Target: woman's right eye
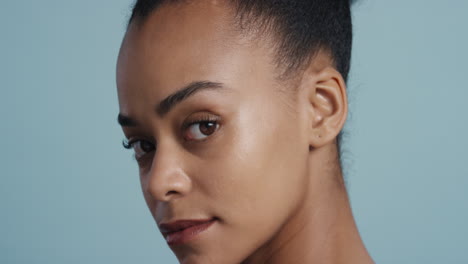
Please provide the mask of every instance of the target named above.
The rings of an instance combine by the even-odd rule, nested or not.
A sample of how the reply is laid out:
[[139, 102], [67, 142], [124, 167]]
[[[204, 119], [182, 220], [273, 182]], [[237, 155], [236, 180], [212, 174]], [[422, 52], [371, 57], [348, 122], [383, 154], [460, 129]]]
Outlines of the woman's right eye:
[[131, 140], [127, 142], [125, 140], [123, 143], [124, 148], [129, 149], [133, 148], [135, 152], [135, 157], [137, 160], [147, 154], [155, 150], [155, 148], [154, 144], [148, 141], [144, 140]]

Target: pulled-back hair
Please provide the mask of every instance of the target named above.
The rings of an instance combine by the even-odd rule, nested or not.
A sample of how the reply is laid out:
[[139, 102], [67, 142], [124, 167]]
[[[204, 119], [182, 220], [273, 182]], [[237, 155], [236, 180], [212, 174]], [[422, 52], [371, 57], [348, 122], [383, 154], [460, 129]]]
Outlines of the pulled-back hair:
[[[240, 25], [245, 29], [260, 28], [273, 34], [278, 41], [277, 48], [277, 56], [276, 60], [279, 67], [284, 67], [283, 76], [289, 76], [293, 74], [308, 62], [320, 49], [329, 52], [335, 68], [339, 71], [346, 81], [348, 76], [350, 65], [352, 41], [352, 25], [350, 7], [354, 0], [225, 0], [235, 8], [236, 14]], [[156, 9], [163, 4], [169, 4], [173, 2], [178, 2], [182, 0], [137, 0], [134, 5], [130, 19], [129, 24], [135, 19], [144, 20]]]

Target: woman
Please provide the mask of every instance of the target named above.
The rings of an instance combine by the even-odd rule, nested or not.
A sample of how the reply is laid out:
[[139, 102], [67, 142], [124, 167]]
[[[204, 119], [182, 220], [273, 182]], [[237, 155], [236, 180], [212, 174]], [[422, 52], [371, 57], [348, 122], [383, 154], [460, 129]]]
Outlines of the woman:
[[196, 1], [137, 1], [120, 51], [117, 66], [117, 83], [120, 111], [118, 120], [126, 136], [124, 147], [133, 149], [138, 163], [142, 189], [147, 205], [169, 246], [181, 263], [373, 263], [365, 248], [355, 225], [342, 177], [339, 154], [339, 136], [347, 116], [346, 80], [349, 69], [352, 33], [349, 1], [339, 0], [265, 1]]

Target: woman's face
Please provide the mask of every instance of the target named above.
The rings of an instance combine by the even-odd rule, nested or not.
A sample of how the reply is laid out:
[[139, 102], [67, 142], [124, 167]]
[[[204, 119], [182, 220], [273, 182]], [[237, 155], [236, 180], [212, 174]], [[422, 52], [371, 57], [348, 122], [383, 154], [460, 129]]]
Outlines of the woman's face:
[[[307, 158], [308, 148], [302, 113], [292, 99], [295, 95], [283, 91], [276, 79], [277, 75], [273, 61], [273, 54], [264, 41], [252, 42], [239, 34], [231, 25], [228, 9], [220, 4], [208, 4], [165, 5], [153, 13], [140, 27], [132, 23], [125, 37], [118, 60], [117, 81], [120, 110], [122, 127], [126, 137], [133, 146], [138, 163], [142, 190], [149, 209], [158, 225], [179, 220], [215, 219], [208, 229], [181, 242], [174, 243], [173, 238], [167, 238], [170, 246], [181, 263], [239, 263], [258, 250], [263, 250], [300, 207], [308, 186]], [[163, 100], [190, 85], [190, 93]]]

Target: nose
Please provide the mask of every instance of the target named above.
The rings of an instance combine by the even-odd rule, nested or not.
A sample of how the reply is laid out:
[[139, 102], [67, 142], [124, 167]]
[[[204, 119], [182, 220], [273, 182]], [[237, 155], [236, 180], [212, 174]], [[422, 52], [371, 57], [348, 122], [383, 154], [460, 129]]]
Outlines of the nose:
[[153, 159], [152, 167], [148, 175], [146, 187], [148, 193], [154, 200], [168, 202], [173, 199], [184, 196], [190, 192], [192, 185], [191, 180], [184, 170], [183, 165], [184, 163], [182, 153], [169, 145], [163, 146], [159, 144]]

